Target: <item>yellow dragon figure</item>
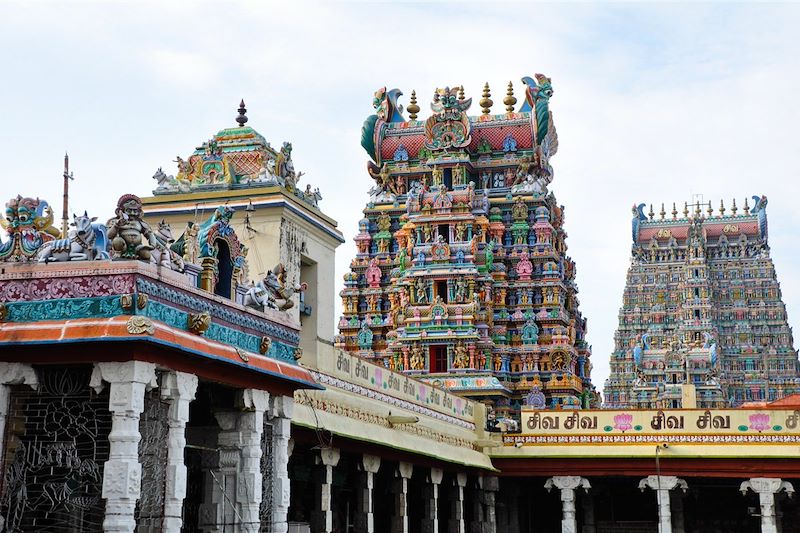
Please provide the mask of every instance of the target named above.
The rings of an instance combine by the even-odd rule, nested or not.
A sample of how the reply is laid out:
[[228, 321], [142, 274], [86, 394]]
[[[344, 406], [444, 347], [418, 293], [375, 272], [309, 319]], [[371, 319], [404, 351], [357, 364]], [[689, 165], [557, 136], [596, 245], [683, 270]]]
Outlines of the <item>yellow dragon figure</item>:
[[45, 243], [60, 237], [60, 231], [53, 226], [54, 217], [53, 212], [48, 203], [42, 200], [22, 197], [18, 195], [7, 202], [5, 217], [0, 220], [0, 224], [10, 237], [8, 241], [0, 243], [0, 261], [30, 261], [35, 259], [41, 246]]

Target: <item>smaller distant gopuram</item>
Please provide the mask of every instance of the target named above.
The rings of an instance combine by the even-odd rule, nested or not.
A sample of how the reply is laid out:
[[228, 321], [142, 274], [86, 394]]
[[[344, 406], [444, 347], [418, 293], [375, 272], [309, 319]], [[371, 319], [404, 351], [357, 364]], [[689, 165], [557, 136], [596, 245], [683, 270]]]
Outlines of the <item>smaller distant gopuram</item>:
[[768, 244], [766, 196], [754, 196], [752, 209], [746, 199], [741, 211], [734, 202], [728, 211], [722, 201], [716, 215], [710, 203], [685, 204], [681, 217], [674, 203], [669, 218], [662, 203], [658, 219], [651, 204], [648, 214], [644, 213], [645, 203], [633, 207], [631, 264], [628, 273], [611, 362], [611, 374], [604, 386], [604, 406], [611, 408], [671, 408], [696, 406], [701, 408], [736, 406], [746, 402], [772, 401], [800, 391], [798, 359]]

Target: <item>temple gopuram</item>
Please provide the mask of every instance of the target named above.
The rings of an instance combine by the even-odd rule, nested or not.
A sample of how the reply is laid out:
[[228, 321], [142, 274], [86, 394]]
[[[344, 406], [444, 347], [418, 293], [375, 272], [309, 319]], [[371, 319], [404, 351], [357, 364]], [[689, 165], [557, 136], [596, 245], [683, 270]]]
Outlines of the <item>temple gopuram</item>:
[[606, 407], [659, 408], [697, 406], [702, 408], [736, 406], [749, 402], [773, 401], [800, 391], [798, 359], [768, 244], [766, 197], [753, 196], [753, 208], [745, 200], [743, 210], [737, 208], [735, 199], [727, 215], [723, 202], [715, 215], [711, 204], [685, 204], [681, 218], [674, 204], [669, 219], [663, 205], [657, 219], [651, 204], [649, 214], [644, 213], [645, 203], [633, 208], [632, 234], [633, 242], [632, 253], [611, 363], [611, 374], [605, 385], [604, 398]]
[[508, 86], [502, 114], [492, 114], [489, 84], [484, 87], [478, 116], [467, 115], [473, 99], [466, 97], [462, 86], [435, 90], [428, 119], [417, 119], [420, 109], [413, 91], [405, 119], [397, 100], [402, 93], [397, 89], [376, 91], [373, 103], [376, 113], [365, 120], [361, 143], [371, 158], [367, 170], [375, 183], [355, 240], [358, 250], [341, 292], [344, 313], [339, 321], [338, 347], [470, 397], [492, 403], [500, 414], [514, 414], [521, 406], [583, 408], [597, 404], [591, 381], [590, 349], [585, 339], [586, 323], [579, 310], [574, 263], [567, 254], [564, 210], [548, 187], [554, 177], [550, 160], [559, 146], [549, 102], [552, 92], [550, 79], [537, 73], [536, 80], [525, 77], [525, 99], [518, 111], [511, 82]]

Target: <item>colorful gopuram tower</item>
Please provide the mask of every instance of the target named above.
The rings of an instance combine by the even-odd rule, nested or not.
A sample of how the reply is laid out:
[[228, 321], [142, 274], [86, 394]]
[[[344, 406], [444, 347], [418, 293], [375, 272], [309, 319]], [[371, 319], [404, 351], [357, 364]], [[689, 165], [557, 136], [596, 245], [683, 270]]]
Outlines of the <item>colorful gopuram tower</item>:
[[358, 250], [341, 292], [344, 313], [340, 320], [337, 347], [444, 386], [457, 393], [491, 403], [501, 413], [512, 413], [522, 405], [580, 408], [595, 404], [597, 396], [590, 381], [590, 349], [585, 339], [586, 323], [579, 310], [574, 262], [567, 256], [564, 211], [548, 188], [554, 173], [549, 161], [559, 146], [548, 102], [553, 92], [549, 79], [537, 73], [535, 81], [527, 76], [524, 104], [515, 112], [516, 97], [509, 82], [502, 114], [492, 114], [488, 83], [484, 88], [478, 117], [466, 115], [473, 99], [465, 97], [463, 87], [437, 89], [433, 96], [431, 117], [420, 121], [416, 93], [412, 92], [406, 120], [398, 103], [399, 89], [377, 91], [373, 103], [377, 113], [365, 120], [361, 143], [371, 157], [367, 170], [375, 183], [355, 240]]
[[753, 209], [745, 202], [741, 212], [734, 201], [728, 215], [722, 201], [716, 215], [710, 203], [685, 204], [681, 218], [674, 204], [669, 219], [662, 203], [658, 219], [651, 205], [649, 214], [644, 214], [645, 203], [633, 208], [632, 232], [633, 244], [631, 258], [611, 363], [611, 374], [605, 384], [604, 406], [614, 408], [690, 407], [716, 407], [733, 406], [752, 401], [770, 401], [800, 391], [798, 359], [768, 244], [766, 209], [767, 197], [753, 196]]

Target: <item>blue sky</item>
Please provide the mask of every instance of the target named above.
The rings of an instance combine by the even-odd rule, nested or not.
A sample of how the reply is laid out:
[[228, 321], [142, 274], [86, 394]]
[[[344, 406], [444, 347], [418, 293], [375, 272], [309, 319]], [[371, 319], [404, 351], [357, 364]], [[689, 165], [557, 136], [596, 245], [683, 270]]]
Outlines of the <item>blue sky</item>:
[[699, 193], [714, 204], [765, 193], [769, 198], [770, 243], [792, 326], [800, 320], [800, 250], [797, 177], [800, 160], [795, 131], [799, 121], [800, 6], [764, 4], [529, 4], [473, 3], [149, 2], [7, 2], [0, 3], [0, 44], [3, 72], [0, 90], [0, 145], [4, 159], [0, 201], [20, 193], [42, 197], [60, 206], [62, 156], [69, 149], [75, 177], [70, 207], [104, 218], [111, 216], [116, 198], [127, 191], [147, 196], [154, 186], [151, 176], [159, 165], [173, 173], [171, 161], [233, 122], [239, 98], [246, 99], [251, 124], [274, 145], [292, 141], [296, 167], [325, 195], [320, 208], [337, 220], [348, 242], [337, 250], [337, 283], [354, 253], [353, 238], [371, 184], [359, 143], [361, 123], [371, 111], [372, 92], [383, 85], [404, 90], [403, 104], [415, 88], [424, 111], [436, 86], [463, 84], [476, 102], [484, 82], [490, 82], [497, 111], [509, 79], [521, 93], [520, 77], [540, 72], [552, 77], [555, 94], [551, 102], [560, 139], [552, 188], [566, 209], [569, 252], [577, 262], [581, 307], [589, 322], [589, 342], [593, 345], [594, 381], [601, 387], [607, 370], [630, 251], [630, 206], [635, 202], [679, 204]]

